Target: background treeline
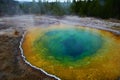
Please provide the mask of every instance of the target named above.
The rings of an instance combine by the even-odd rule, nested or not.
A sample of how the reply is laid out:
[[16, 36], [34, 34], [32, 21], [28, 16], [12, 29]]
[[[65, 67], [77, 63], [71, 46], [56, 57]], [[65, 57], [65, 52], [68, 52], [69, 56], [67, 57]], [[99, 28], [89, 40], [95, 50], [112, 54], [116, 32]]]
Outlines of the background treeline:
[[9, 15], [18, 14], [19, 11], [17, 10], [21, 10], [19, 8], [19, 3], [17, 1], [11, 0], [0, 0], [0, 16]]
[[120, 0], [83, 0], [85, 1], [81, 0], [77, 0], [79, 1], [73, 0], [73, 3], [71, 5], [71, 9], [73, 14], [76, 14], [80, 16], [90, 16], [104, 18], [119, 18], [120, 20]]
[[20, 2], [12, 0], [0, 0], [0, 15], [2, 16], [6, 15], [23, 14], [29, 14], [46, 15], [54, 15], [58, 16], [69, 15], [88, 16], [103, 18], [115, 18], [120, 19], [120, 0], [73, 0], [72, 2], [69, 0], [68, 0], [65, 2], [60, 2], [60, 0], [56, 0], [56, 2], [47, 2], [50, 0], [46, 1], [48, 0], [42, 0], [42, 1], [40, 0], [37, 2], [34, 0], [31, 2]]
[[43, 2], [40, 0], [37, 2], [35, 2], [35, 0], [32, 1], [34, 2], [26, 2], [18, 4], [20, 5], [20, 9], [24, 12], [23, 13], [27, 14], [31, 13], [29, 14], [40, 14], [53, 15], [57, 15], [61, 16], [69, 13], [69, 10], [68, 12], [71, 3], [69, 2], [64, 2], [62, 3], [58, 1], [54, 2], [50, 2], [46, 1]]

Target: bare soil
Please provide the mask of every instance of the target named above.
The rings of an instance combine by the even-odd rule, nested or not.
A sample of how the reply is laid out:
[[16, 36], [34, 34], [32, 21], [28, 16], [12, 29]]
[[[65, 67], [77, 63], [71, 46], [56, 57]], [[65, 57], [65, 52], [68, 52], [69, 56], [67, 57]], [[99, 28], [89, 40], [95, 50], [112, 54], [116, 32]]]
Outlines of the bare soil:
[[25, 31], [21, 28], [16, 27], [15, 29], [15, 26], [11, 26], [10, 24], [0, 24], [0, 80], [56, 80], [56, 79], [47, 75], [41, 71], [34, 68], [33, 68], [24, 62], [23, 58], [21, 56], [21, 52], [19, 47], [22, 36], [22, 33]]

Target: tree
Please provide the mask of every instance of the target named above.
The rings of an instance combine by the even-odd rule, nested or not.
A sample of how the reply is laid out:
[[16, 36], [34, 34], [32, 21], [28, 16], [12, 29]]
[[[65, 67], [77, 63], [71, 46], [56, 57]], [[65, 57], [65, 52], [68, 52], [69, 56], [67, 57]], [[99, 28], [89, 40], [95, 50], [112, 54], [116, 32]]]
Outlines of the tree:
[[11, 0], [0, 0], [0, 15], [12, 15], [20, 13], [17, 11], [21, 11], [19, 9], [19, 3], [17, 1]]

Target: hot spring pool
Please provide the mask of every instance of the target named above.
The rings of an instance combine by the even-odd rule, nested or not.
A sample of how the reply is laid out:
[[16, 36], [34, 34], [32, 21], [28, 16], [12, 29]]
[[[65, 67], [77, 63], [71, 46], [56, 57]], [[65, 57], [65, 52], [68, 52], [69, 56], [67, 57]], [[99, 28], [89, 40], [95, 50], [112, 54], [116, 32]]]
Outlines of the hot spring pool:
[[[69, 28], [71, 29], [54, 29], [46, 32], [41, 36], [37, 39], [35, 40], [34, 45], [36, 49], [37, 52], [38, 50], [38, 54], [43, 53], [44, 53], [44, 54], [47, 60], [48, 59], [51, 57], [52, 57], [56, 60], [62, 63], [73, 62], [83, 58], [87, 56], [93, 55], [94, 54], [101, 48], [103, 41], [102, 37], [99, 35], [89, 31], [86, 31], [82, 29]], [[43, 50], [44, 49], [46, 50]]]
[[27, 61], [31, 63], [33, 65], [37, 67], [41, 68], [50, 74], [56, 75], [57, 76], [63, 80], [80, 80], [99, 79], [115, 79], [120, 76], [120, 59], [119, 61], [120, 55], [120, 36], [116, 36], [113, 34], [109, 32], [102, 30], [95, 29], [91, 28], [65, 25], [54, 25], [47, 28], [37, 28], [29, 29], [26, 35], [25, 35], [22, 47], [24, 52], [24, 56], [25, 56]]

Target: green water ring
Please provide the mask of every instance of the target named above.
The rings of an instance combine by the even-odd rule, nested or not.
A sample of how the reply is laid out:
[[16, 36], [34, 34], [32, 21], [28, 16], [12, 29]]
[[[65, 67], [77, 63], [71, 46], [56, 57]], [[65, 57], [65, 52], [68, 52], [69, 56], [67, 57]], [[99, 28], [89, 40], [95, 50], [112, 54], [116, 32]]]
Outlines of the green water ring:
[[39, 55], [43, 54], [42, 55], [44, 56], [44, 59], [49, 60], [57, 61], [63, 64], [72, 63], [74, 63], [78, 61], [79, 60], [81, 60], [86, 57], [91, 56], [92, 56], [102, 47], [103, 43], [103, 39], [99, 34], [95, 34], [95, 32], [87, 31], [83, 29], [71, 28], [67, 28], [69, 29], [55, 29], [47, 31], [41, 36], [37, 38], [34, 42], [34, 45], [33, 45], [38, 53], [40, 53]]

